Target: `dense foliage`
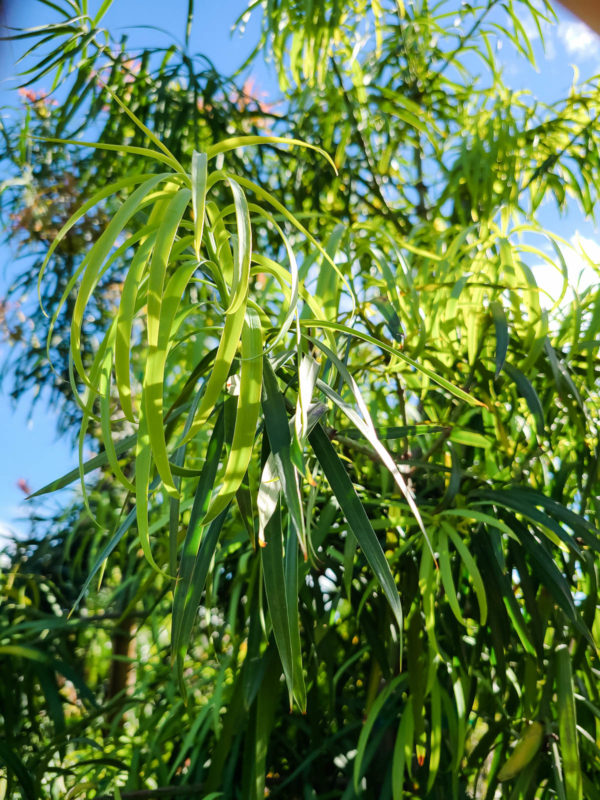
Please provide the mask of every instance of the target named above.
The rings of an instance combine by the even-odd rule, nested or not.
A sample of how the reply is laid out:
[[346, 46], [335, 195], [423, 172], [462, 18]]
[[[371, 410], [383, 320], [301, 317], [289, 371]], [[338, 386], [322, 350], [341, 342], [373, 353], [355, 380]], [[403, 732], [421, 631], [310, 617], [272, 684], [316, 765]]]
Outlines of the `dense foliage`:
[[[558, 237], [538, 223], [542, 201], [564, 210], [574, 201], [593, 216], [600, 179], [598, 81], [575, 85], [566, 100], [550, 107], [506, 88], [494, 57], [497, 40], [532, 59], [526, 27], [554, 19], [550, 6], [525, 0], [482, 2], [253, 2], [248, 13], [262, 16], [261, 37], [251, 58], [271, 57], [284, 98], [273, 106], [189, 50], [194, 4], [189, 3], [185, 42], [135, 53], [100, 26], [111, 0], [90, 11], [85, 0], [37, 0], [57, 15], [54, 23], [10, 35], [29, 46], [22, 92], [23, 110], [4, 121], [4, 226], [21, 255], [3, 308], [3, 330], [12, 346], [3, 371], [15, 397], [34, 386], [61, 409], [61, 428], [79, 444], [80, 466], [33, 497], [31, 540], [16, 543], [3, 576], [0, 636], [1, 790], [9, 798], [141, 797], [264, 798], [562, 798], [600, 798], [600, 689], [598, 589], [600, 291], [595, 287], [547, 303], [530, 267], [538, 261], [568, 277]], [[79, 489], [49, 511], [39, 496], [78, 481]]]

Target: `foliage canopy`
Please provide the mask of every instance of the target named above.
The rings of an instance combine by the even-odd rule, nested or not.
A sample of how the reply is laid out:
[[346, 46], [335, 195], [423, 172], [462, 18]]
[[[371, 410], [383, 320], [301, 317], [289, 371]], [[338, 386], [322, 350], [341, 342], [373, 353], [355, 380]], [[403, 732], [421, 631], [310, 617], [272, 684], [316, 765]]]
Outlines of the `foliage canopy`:
[[[600, 177], [597, 80], [574, 86], [568, 97], [551, 107], [505, 87], [494, 53], [497, 40], [534, 59], [524, 21], [539, 28], [554, 17], [550, 5], [520, 0], [482, 2], [252, 2], [247, 13], [261, 16], [261, 37], [248, 63], [265, 53], [272, 59], [283, 97], [272, 106], [189, 50], [194, 3], [189, 3], [184, 43], [134, 52], [101, 26], [111, 0], [90, 11], [85, 0], [37, 0], [57, 15], [54, 23], [9, 34], [28, 44], [22, 112], [4, 124], [3, 208], [9, 235], [27, 256], [5, 304], [4, 330], [12, 345], [4, 370], [16, 396], [35, 385], [61, 409], [61, 425], [79, 445], [80, 466], [35, 495], [80, 482], [82, 487], [51, 514], [34, 499], [31, 540], [16, 543], [2, 581], [5, 602], [0, 616], [1, 785], [6, 797], [340, 798], [496, 798], [562, 798], [600, 798], [600, 727], [598, 578], [600, 290], [571, 291], [559, 237], [538, 222], [544, 200], [564, 211], [574, 201], [593, 217]], [[552, 305], [531, 271], [537, 261], [564, 277], [563, 297]], [[30, 300], [37, 290], [48, 318]]]

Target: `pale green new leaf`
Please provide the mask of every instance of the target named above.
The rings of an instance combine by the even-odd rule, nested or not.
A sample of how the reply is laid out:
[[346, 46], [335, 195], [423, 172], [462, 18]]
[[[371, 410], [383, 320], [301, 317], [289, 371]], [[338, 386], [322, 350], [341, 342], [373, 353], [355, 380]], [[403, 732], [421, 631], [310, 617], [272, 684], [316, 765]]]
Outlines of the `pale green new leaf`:
[[221, 487], [217, 495], [212, 502], [201, 524], [205, 525], [210, 522], [228, 506], [241, 484], [247, 469], [253, 450], [259, 412], [262, 385], [263, 353], [262, 331], [259, 317], [254, 309], [248, 307], [242, 335], [241, 357], [242, 361], [236, 420], [232, 443]]

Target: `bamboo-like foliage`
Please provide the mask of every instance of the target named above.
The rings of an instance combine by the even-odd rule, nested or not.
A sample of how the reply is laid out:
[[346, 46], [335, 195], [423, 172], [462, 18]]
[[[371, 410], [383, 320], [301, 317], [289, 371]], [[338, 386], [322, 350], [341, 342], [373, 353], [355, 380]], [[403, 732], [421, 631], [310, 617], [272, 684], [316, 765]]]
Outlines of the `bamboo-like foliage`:
[[[17, 284], [31, 290], [34, 272], [48, 320], [31, 310], [32, 325], [55, 368], [67, 427], [78, 417], [79, 466], [34, 495], [81, 483], [72, 503], [49, 518], [33, 517], [35, 537], [16, 551], [2, 580], [7, 602], [0, 616], [3, 790], [10, 797], [198, 796], [207, 798], [493, 798], [503, 785], [508, 798], [594, 798], [600, 772], [598, 673], [598, 366], [600, 303], [596, 288], [569, 295], [562, 240], [538, 222], [540, 203], [549, 195], [564, 209], [570, 196], [592, 215], [599, 177], [596, 84], [577, 86], [566, 101], [549, 108], [503, 88], [491, 48], [496, 34], [532, 58], [521, 15], [540, 25], [551, 12], [528, 2], [469, 5], [265, 2], [259, 52], [269, 47], [287, 96], [280, 114], [198, 65], [186, 49], [143, 53], [137, 63], [99, 27], [109, 1], [91, 13], [83, 1], [43, 2], [61, 17], [57, 25], [15, 34], [32, 40], [33, 80], [55, 72], [54, 84], [68, 87], [59, 107], [30, 96], [24, 122], [3, 129], [12, 176], [3, 195], [25, 247], [45, 249]], [[22, 348], [7, 316], [16, 354], [9, 363], [22, 375], [39, 375], [42, 345]], [[531, 270], [537, 261], [563, 276], [563, 298], [551, 305]], [[72, 185], [60, 184], [52, 154], [74, 164]], [[489, 85], [473, 85], [470, 56], [481, 55]]]

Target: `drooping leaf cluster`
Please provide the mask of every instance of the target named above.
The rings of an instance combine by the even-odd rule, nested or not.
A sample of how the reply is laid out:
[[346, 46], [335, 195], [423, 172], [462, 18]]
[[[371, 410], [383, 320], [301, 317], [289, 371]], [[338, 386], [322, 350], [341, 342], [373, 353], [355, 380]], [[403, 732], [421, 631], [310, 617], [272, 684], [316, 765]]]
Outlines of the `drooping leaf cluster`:
[[[550, 107], [504, 87], [494, 52], [496, 39], [533, 58], [523, 19], [541, 27], [553, 13], [527, 1], [483, 4], [272, 2], [250, 5], [264, 27], [255, 53], [272, 57], [284, 94], [276, 111], [190, 53], [188, 44], [134, 54], [99, 27], [109, 2], [91, 16], [84, 1], [60, 0], [56, 26], [16, 33], [32, 43], [30, 80], [51, 80], [59, 104], [26, 88], [24, 114], [6, 127], [4, 208], [26, 262], [7, 301], [6, 330], [14, 345], [7, 367], [17, 390], [56, 381], [45, 389], [63, 400], [63, 424], [79, 441], [79, 467], [46, 488], [63, 488], [81, 478], [81, 493], [53, 519], [32, 518], [34, 538], [15, 552], [3, 581], [0, 652], [3, 692], [5, 793], [15, 797], [191, 796], [237, 798], [489, 798], [506, 779], [510, 798], [595, 798], [600, 773], [598, 671], [598, 367], [600, 295], [595, 287], [566, 294], [568, 273], [559, 237], [537, 221], [544, 199], [593, 215], [599, 178], [596, 82], [576, 86], [565, 101]], [[536, 262], [564, 278], [564, 295], [552, 305], [533, 274]], [[37, 282], [49, 319], [31, 310], [28, 327], [16, 314]]]

